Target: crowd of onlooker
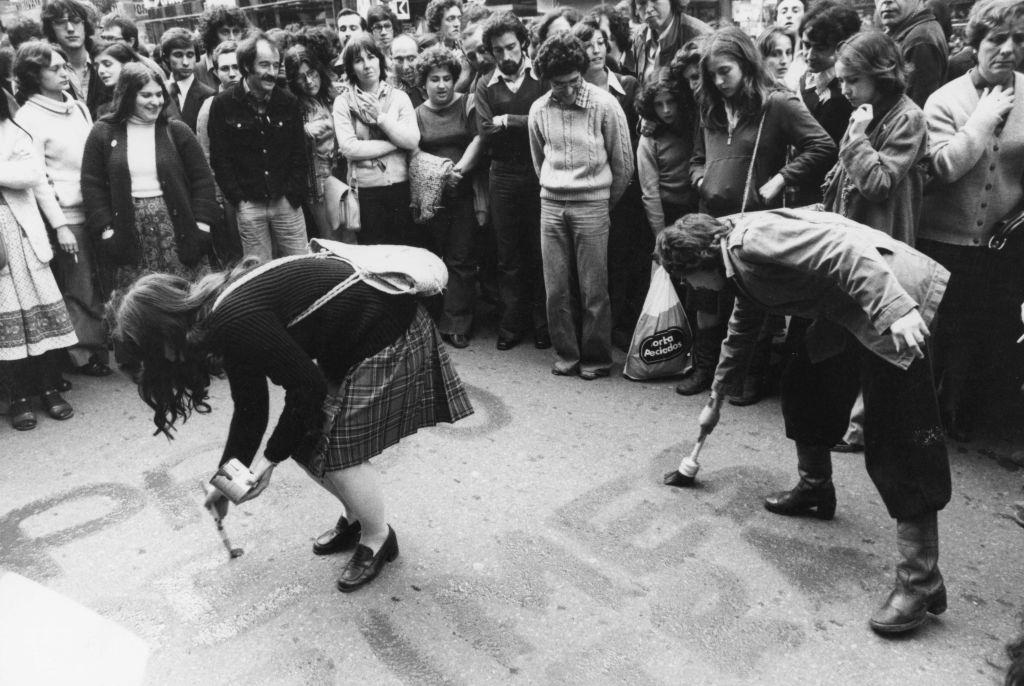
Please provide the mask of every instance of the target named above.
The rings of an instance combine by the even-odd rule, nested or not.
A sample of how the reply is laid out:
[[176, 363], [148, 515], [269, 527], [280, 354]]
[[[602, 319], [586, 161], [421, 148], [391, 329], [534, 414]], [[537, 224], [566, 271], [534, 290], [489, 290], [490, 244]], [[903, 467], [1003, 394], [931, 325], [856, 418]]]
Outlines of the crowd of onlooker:
[[[194, 277], [252, 254], [265, 259], [305, 252], [308, 238], [417, 245], [441, 255], [450, 273], [439, 324], [444, 339], [456, 349], [472, 345], [479, 299], [495, 305], [499, 351], [528, 340], [555, 353], [551, 373], [592, 379], [609, 374], [614, 346], [626, 350], [645, 299], [655, 234], [690, 212], [720, 217], [755, 210], [815, 204], [915, 245], [953, 272], [931, 349], [946, 429], [953, 438], [969, 439], [983, 416], [1012, 404], [1021, 383], [1016, 354], [1024, 238], [1000, 234], [1024, 205], [1024, 78], [1015, 71], [1024, 62], [1024, 0], [980, 0], [971, 9], [959, 52], [950, 55], [950, 17], [941, 0], [877, 0], [874, 16], [865, 20], [845, 2], [781, 0], [757, 38], [725, 22], [717, 29], [688, 15], [677, 0], [628, 0], [582, 12], [567, 7], [530, 19], [461, 0], [432, 0], [422, 20], [405, 26], [386, 4], [373, 5], [365, 15], [343, 9], [329, 25], [257, 29], [240, 9], [210, 8], [193, 29], [169, 28], [155, 45], [145, 45], [134, 22], [116, 14], [100, 17], [86, 0], [50, 0], [38, 21], [22, 20], [8, 27], [0, 54], [0, 230], [6, 265], [0, 273], [0, 383], [10, 391], [9, 419], [18, 430], [36, 426], [33, 398], [56, 420], [72, 416], [69, 375], [137, 374], [138, 364], [127, 351], [109, 348], [103, 308], [113, 293], [144, 273], [159, 271]], [[695, 330], [690, 368], [675, 390], [687, 396], [709, 389], [733, 298], [679, 286]], [[754, 404], [772, 389], [773, 339], [804, 322], [769, 318], [735, 405]], [[414, 206], [424, 169], [441, 169], [441, 201], [430, 208]], [[857, 450], [862, 441], [856, 407], [842, 449]], [[432, 156], [450, 161], [443, 167], [416, 164]]]

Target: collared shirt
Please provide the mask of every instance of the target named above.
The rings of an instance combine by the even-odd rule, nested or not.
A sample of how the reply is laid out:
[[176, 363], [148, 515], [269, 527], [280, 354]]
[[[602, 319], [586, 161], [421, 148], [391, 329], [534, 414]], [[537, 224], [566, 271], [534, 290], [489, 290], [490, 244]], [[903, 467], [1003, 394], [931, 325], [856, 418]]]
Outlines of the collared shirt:
[[616, 74], [607, 67], [604, 68], [607, 75], [607, 82], [608, 90], [618, 95], [625, 96], [626, 92]]
[[645, 43], [646, 61], [643, 66], [641, 77], [642, 83], [649, 83], [660, 66], [660, 55], [663, 48], [662, 39], [666, 37], [675, 35], [676, 24], [678, 23], [678, 16], [673, 12], [670, 22], [663, 31], [656, 35], [654, 30], [649, 25], [645, 27], [646, 34]]
[[809, 90], [814, 89], [817, 96], [819, 104], [827, 102], [831, 97], [831, 92], [829, 88], [830, 83], [836, 78], [835, 68], [833, 67], [824, 71], [816, 73], [809, 72], [805, 74], [803, 90]]
[[515, 75], [510, 77], [506, 75], [497, 67], [493, 71], [492, 76], [487, 85], [490, 86], [502, 80], [512, 93], [516, 93], [522, 84], [528, 71], [532, 72], [532, 63], [529, 57], [524, 57], [523, 62]]
[[175, 81], [174, 84], [177, 88], [177, 100], [179, 109], [183, 110], [186, 99], [190, 88], [195, 80], [194, 74], [190, 74], [188, 78], [180, 81]]

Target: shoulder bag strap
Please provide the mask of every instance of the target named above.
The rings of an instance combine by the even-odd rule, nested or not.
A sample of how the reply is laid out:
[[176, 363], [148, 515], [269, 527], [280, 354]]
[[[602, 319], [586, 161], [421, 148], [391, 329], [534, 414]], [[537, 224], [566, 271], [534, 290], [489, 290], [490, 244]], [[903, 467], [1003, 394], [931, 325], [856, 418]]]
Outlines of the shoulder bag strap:
[[311, 315], [318, 309], [338, 295], [352, 286], [363, 278], [363, 271], [353, 264], [355, 270], [353, 274], [335, 286], [315, 301], [287, 324], [287, 328], [292, 327]]
[[740, 215], [741, 219], [745, 213], [752, 182], [759, 144], [767, 111], [767, 104], [763, 113], [758, 128], [756, 136], [754, 149], [749, 167], [744, 189]]

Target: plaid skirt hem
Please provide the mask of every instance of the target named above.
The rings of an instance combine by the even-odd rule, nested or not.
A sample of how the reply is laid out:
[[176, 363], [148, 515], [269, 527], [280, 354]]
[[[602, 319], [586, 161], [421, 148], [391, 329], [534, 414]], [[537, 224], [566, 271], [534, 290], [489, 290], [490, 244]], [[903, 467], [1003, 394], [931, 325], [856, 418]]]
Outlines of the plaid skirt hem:
[[323, 406], [323, 432], [317, 449], [305, 466], [316, 476], [361, 464], [420, 429], [442, 423], [453, 423], [472, 414], [473, 410], [467, 394], [452, 364], [437, 328], [421, 305], [412, 323], [405, 333], [392, 344], [354, 367], [342, 382], [337, 393], [327, 396]]

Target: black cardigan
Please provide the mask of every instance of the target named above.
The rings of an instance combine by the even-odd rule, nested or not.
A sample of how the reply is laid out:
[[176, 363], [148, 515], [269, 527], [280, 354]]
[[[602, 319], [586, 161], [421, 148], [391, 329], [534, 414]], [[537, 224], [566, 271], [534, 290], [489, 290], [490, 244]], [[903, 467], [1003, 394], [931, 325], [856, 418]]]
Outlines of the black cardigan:
[[[105, 258], [115, 264], [136, 264], [141, 256], [135, 220], [131, 177], [127, 156], [127, 124], [104, 119], [96, 123], [86, 141], [82, 165], [81, 183], [86, 213], [86, 225], [95, 243]], [[178, 120], [156, 123], [155, 138], [157, 171], [165, 202], [174, 228], [178, 257], [185, 266], [195, 266], [205, 253], [210, 234], [198, 229], [196, 221], [211, 225], [219, 221], [221, 209], [216, 199], [214, 178], [198, 141], [188, 126]], [[113, 229], [113, 236], [105, 240], [100, 237], [107, 227]]]

